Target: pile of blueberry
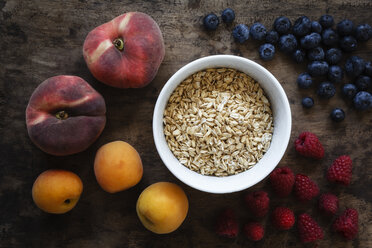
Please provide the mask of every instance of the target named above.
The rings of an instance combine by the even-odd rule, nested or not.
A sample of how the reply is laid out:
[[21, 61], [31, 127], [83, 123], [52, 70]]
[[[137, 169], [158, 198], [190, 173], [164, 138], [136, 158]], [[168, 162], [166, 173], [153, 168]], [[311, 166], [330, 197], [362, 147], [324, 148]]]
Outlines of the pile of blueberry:
[[[345, 98], [351, 100], [354, 106], [358, 110], [367, 110], [372, 108], [372, 96], [370, 92], [372, 84], [371, 80], [372, 76], [372, 65], [371, 61], [366, 61], [358, 56], [350, 56], [347, 60], [343, 68], [339, 65], [344, 54], [352, 52], [356, 50], [358, 46], [358, 42], [365, 42], [372, 38], [372, 27], [367, 24], [363, 24], [356, 26], [351, 20], [345, 19], [341, 21], [333, 28], [334, 24], [334, 20], [332, 16], [328, 15], [322, 15], [318, 21], [311, 21], [308, 17], [304, 16], [300, 17], [292, 24], [289, 18], [283, 16], [276, 18], [273, 25], [273, 29], [268, 31], [264, 25], [258, 22], [252, 24], [250, 28], [244, 24], [239, 24], [234, 27], [232, 34], [235, 40], [240, 43], [243, 43], [251, 37], [255, 40], [265, 42], [259, 48], [259, 57], [265, 61], [273, 59], [275, 52], [275, 45], [282, 52], [291, 56], [296, 63], [308, 62], [307, 68], [307, 72], [302, 73], [298, 76], [297, 81], [299, 88], [306, 89], [312, 86], [314, 78], [319, 77], [326, 77], [327, 79], [318, 85], [317, 94], [320, 98], [328, 99], [334, 96], [336, 92], [335, 84], [341, 83], [345, 73], [350, 79], [353, 82], [342, 85], [342, 93]], [[211, 30], [216, 30], [219, 24], [219, 19], [215, 14], [211, 13], [204, 17], [203, 22], [206, 29]], [[232, 23], [235, 18], [235, 14], [232, 9], [228, 8], [221, 12], [221, 19], [226, 23]], [[339, 108], [335, 108], [330, 115], [333, 121], [341, 121], [345, 118], [345, 114], [343, 110]], [[311, 108], [314, 104], [314, 100], [310, 97], [304, 97], [301, 104], [306, 108]]]

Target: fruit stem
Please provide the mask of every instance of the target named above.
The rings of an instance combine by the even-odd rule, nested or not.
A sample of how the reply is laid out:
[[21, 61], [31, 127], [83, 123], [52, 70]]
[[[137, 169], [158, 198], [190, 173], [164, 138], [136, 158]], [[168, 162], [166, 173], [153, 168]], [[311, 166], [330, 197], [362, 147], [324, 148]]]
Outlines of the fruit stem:
[[124, 42], [122, 38], [116, 38], [113, 42], [113, 43], [115, 46], [119, 51], [123, 51], [124, 47]]
[[70, 203], [70, 199], [66, 199], [64, 202], [65, 204], [69, 204]]
[[64, 120], [68, 118], [68, 115], [66, 111], [62, 110], [62, 111], [57, 112], [55, 116], [56, 116], [57, 119]]

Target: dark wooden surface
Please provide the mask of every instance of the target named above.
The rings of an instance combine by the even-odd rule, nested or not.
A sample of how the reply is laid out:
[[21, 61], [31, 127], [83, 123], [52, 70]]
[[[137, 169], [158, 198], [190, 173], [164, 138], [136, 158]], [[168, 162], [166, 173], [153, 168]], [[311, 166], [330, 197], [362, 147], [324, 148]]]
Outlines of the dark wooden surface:
[[[277, 53], [274, 60], [266, 63], [259, 59], [257, 51], [259, 44], [251, 40], [242, 46], [234, 42], [231, 35], [232, 26], [221, 25], [216, 32], [206, 32], [201, 25], [202, 16], [212, 11], [218, 13], [226, 7], [232, 7], [236, 12], [236, 22], [250, 25], [257, 20], [270, 27], [277, 16], [285, 15], [294, 20], [301, 15], [307, 15], [314, 20], [326, 13], [332, 14], [337, 22], [344, 18], [349, 18], [357, 23], [372, 22], [372, 2], [368, 0], [300, 1], [199, 1], [195, 0], [185, 1], [102, 1], [68, 0], [62, 1], [0, 0], [0, 116], [0, 247], [183, 247], [302, 247], [295, 230], [280, 233], [272, 227], [268, 218], [263, 220], [266, 230], [266, 238], [255, 244], [249, 241], [241, 233], [237, 239], [229, 240], [214, 235], [213, 226], [216, 214], [225, 207], [232, 207], [238, 214], [241, 225], [250, 219], [241, 199], [248, 190], [231, 194], [216, 195], [197, 191], [181, 183], [166, 169], [156, 151], [152, 134], [152, 113], [159, 92], [170, 76], [178, 69], [194, 59], [213, 54], [235, 54], [254, 60], [268, 68], [282, 84], [290, 100], [293, 119], [292, 135], [289, 146], [280, 166], [288, 165], [297, 173], [306, 173], [319, 184], [322, 192], [331, 191], [339, 196], [341, 210], [352, 206], [360, 212], [359, 236], [353, 241], [346, 241], [329, 230], [333, 219], [325, 218], [317, 213], [315, 200], [307, 204], [298, 204], [292, 196], [286, 199], [279, 199], [273, 196], [266, 179], [250, 190], [266, 189], [270, 192], [273, 207], [283, 205], [294, 209], [296, 214], [304, 212], [310, 213], [321, 225], [325, 233], [325, 239], [317, 243], [318, 247], [336, 247], [361, 248], [372, 247], [372, 227], [371, 158], [372, 118], [371, 111], [361, 114], [356, 112], [341, 98], [339, 85], [337, 95], [329, 101], [320, 101], [315, 94], [315, 89], [299, 90], [295, 82], [297, 75], [305, 70], [305, 65], [296, 65], [282, 53]], [[24, 115], [28, 99], [37, 85], [47, 78], [61, 74], [70, 74], [82, 77], [104, 96], [107, 106], [107, 124], [101, 136], [88, 150], [72, 156], [56, 157], [45, 154], [33, 145], [27, 134]], [[164, 35], [166, 54], [157, 76], [151, 84], [141, 89], [118, 90], [101, 84], [94, 79], [87, 68], [82, 56], [82, 44], [87, 33], [97, 26], [127, 11], [142, 11], [152, 16], [158, 23]], [[159, 181], [170, 181], [181, 185], [189, 197], [190, 209], [184, 224], [175, 232], [167, 235], [155, 235], [145, 229], [136, 217], [135, 204], [138, 196], [145, 187]], [[140, 183], [132, 189], [115, 194], [109, 194], [103, 191], [96, 182], [93, 171], [93, 161], [96, 150], [103, 144], [118, 139], [131, 143], [140, 153], [144, 167], [144, 176]], [[78, 173], [84, 184], [84, 191], [75, 209], [65, 215], [50, 215], [39, 210], [32, 202], [31, 189], [34, 180], [40, 173], [49, 168], [62, 168]], [[312, 161], [296, 155], [293, 144], [294, 137], [304, 130], [312, 131], [319, 136], [326, 150], [326, 156], [320, 161]], [[324, 178], [326, 169], [336, 157], [343, 154], [349, 154], [354, 162], [352, 182], [348, 188], [331, 185]], [[330, 109], [341, 106], [346, 112], [346, 120], [338, 125], [329, 120]], [[372, 41], [361, 45], [356, 54], [368, 60], [372, 60]], [[315, 108], [305, 111], [300, 104], [301, 96], [312, 95], [316, 102]]]

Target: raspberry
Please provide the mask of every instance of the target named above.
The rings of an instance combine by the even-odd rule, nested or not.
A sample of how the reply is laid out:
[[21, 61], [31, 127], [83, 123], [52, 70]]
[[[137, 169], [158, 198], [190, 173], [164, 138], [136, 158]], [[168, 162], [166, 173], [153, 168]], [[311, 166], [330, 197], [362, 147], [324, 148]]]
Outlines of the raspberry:
[[324, 157], [324, 149], [317, 136], [314, 134], [310, 132], [302, 132], [299, 136], [295, 141], [295, 148], [297, 152], [303, 156], [318, 159], [320, 159]]
[[264, 229], [260, 223], [252, 222], [248, 223], [244, 226], [244, 232], [246, 237], [250, 240], [254, 241], [258, 241], [262, 239], [264, 235]]
[[281, 168], [276, 168], [270, 175], [270, 182], [273, 189], [277, 195], [282, 197], [287, 196], [291, 193], [294, 183], [294, 175], [292, 171], [289, 167], [283, 167]]
[[247, 194], [245, 197], [245, 201], [248, 208], [252, 213], [255, 217], [262, 217], [266, 215], [269, 209], [269, 204], [270, 200], [269, 200], [267, 192], [263, 191], [258, 191]]
[[287, 230], [291, 228], [294, 225], [295, 221], [295, 217], [293, 211], [287, 208], [283, 207], [278, 207], [273, 211], [272, 215], [272, 219], [273, 223], [278, 229], [283, 230]]
[[319, 189], [316, 183], [311, 180], [308, 176], [301, 174], [297, 174], [295, 178], [294, 191], [295, 194], [298, 200], [305, 202], [311, 200], [311, 199], [319, 194]]
[[351, 180], [352, 172], [352, 161], [350, 157], [346, 155], [343, 155], [334, 160], [327, 173], [327, 177], [328, 181], [333, 182], [339, 183], [345, 185], [349, 185]]
[[347, 239], [351, 240], [355, 238], [358, 232], [358, 211], [352, 208], [347, 208], [343, 213], [343, 214], [336, 219], [333, 225], [333, 229], [337, 232], [341, 234]]
[[223, 211], [220, 215], [217, 220], [216, 227], [216, 233], [221, 236], [229, 238], [233, 238], [237, 237], [239, 230], [239, 228], [237, 220], [235, 214], [233, 210], [228, 208]]
[[327, 194], [322, 194], [319, 198], [318, 206], [320, 210], [321, 211], [329, 215], [333, 215], [337, 212], [338, 208], [338, 200], [337, 196], [334, 195], [329, 193], [325, 193]]
[[301, 214], [298, 218], [297, 226], [301, 241], [304, 243], [311, 242], [318, 240], [323, 239], [324, 235], [323, 236], [323, 231], [314, 219], [309, 215], [305, 213]]

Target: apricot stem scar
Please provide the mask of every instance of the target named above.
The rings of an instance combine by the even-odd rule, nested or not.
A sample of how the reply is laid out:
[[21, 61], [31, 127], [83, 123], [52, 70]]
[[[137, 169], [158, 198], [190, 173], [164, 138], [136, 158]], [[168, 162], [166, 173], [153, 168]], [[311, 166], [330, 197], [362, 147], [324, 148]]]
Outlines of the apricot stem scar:
[[113, 43], [118, 50], [121, 51], [124, 49], [124, 42], [122, 38], [116, 38], [113, 42]]
[[62, 111], [57, 112], [55, 116], [56, 116], [57, 119], [64, 120], [68, 118], [68, 115], [66, 111], [62, 110]]
[[66, 199], [64, 202], [65, 204], [69, 204], [70, 203], [70, 199]]

